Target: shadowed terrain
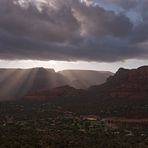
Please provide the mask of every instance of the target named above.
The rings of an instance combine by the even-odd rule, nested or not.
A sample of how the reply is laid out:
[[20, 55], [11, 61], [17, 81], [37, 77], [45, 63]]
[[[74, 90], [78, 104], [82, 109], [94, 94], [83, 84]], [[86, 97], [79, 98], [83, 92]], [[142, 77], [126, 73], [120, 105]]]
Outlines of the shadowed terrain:
[[[28, 91], [27, 95], [21, 99], [17, 95], [18, 100], [16, 101], [0, 102], [0, 142], [0, 147], [8, 147], [12, 146], [12, 148], [19, 147], [25, 148], [26, 147], [40, 147], [63, 148], [88, 148], [144, 148], [148, 148], [148, 88], [147, 84], [148, 82], [148, 67], [144, 66], [137, 69], [128, 70], [128, 69], [120, 68], [114, 76], [110, 76], [104, 84], [93, 86], [87, 89], [80, 89], [64, 84], [67, 78], [51, 70], [46, 70], [42, 68], [26, 70], [23, 73], [22, 70], [12, 70], [8, 72], [6, 76], [3, 73], [3, 78], [8, 77], [6, 82], [11, 84], [9, 90], [13, 89], [11, 95], [16, 93], [14, 89], [22, 87], [18, 94], [23, 96]], [[9, 75], [15, 77], [14, 81]], [[59, 84], [63, 86], [54, 87]], [[5, 95], [9, 92], [5, 93]]]
[[77, 89], [73, 88], [69, 86], [58, 87], [54, 89], [50, 90], [38, 91], [34, 93], [29, 93], [25, 98], [25, 99], [30, 100], [38, 100], [40, 97], [40, 100], [44, 100], [49, 101], [56, 104], [65, 106], [69, 109], [80, 112], [91, 112], [95, 113], [100, 114], [100, 110], [104, 109], [106, 110], [110, 109], [121, 110], [120, 112], [114, 112], [119, 115], [123, 114], [125, 116], [147, 116], [148, 114], [148, 113], [144, 106], [148, 105], [148, 84], [147, 86], [148, 80], [148, 66], [144, 66], [137, 69], [133, 69], [129, 70], [129, 69], [120, 68], [115, 75], [109, 77], [105, 83], [101, 85], [99, 85], [93, 86], [85, 90]]
[[70, 85], [73, 87], [82, 89], [90, 87], [90, 86], [103, 84], [109, 76], [113, 75], [114, 74], [108, 71], [99, 71], [83, 70], [64, 70], [59, 72], [61, 74], [67, 78], [71, 81]]
[[[28, 92], [32, 92], [42, 90], [49, 90], [57, 87], [66, 85], [73, 86], [76, 88], [86, 88], [92, 85], [99, 84], [103, 82], [104, 80], [104, 83], [106, 78], [113, 73], [105, 72], [101, 72], [95, 71], [91, 72], [87, 71], [84, 71], [79, 74], [78, 73], [75, 77], [75, 73], [77, 73], [77, 71], [71, 71], [71, 79], [69, 76], [65, 75], [61, 72], [56, 72], [52, 69], [37, 68], [34, 68], [30, 69], [0, 69], [0, 100], [16, 100], [21, 98], [25, 96]], [[93, 79], [90, 79], [90, 78], [92, 74]], [[85, 79], [82, 79], [82, 75], [83, 75]]]

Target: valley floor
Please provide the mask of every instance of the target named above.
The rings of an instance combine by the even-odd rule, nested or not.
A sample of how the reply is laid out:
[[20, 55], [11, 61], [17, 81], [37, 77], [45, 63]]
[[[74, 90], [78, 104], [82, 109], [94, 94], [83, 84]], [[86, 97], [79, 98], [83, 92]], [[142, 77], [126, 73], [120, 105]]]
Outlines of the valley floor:
[[148, 119], [132, 119], [112, 117], [104, 118], [97, 115], [88, 114], [83, 115], [76, 113], [68, 111], [59, 106], [54, 105], [47, 102], [38, 103], [28, 102], [4, 102], [0, 104], [0, 147], [3, 148], [51, 148], [148, 148]]

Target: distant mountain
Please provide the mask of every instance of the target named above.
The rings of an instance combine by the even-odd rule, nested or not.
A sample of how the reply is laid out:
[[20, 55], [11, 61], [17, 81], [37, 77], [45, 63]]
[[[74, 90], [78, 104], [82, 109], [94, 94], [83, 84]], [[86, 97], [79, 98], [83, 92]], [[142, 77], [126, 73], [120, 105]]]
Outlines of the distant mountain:
[[[70, 77], [63, 74], [62, 73], [64, 72], [56, 72], [52, 69], [38, 68], [34, 68], [30, 69], [0, 69], [0, 100], [12, 100], [19, 99], [23, 97], [30, 92], [46, 90], [50, 90], [57, 87], [68, 85], [73, 86], [76, 88], [85, 88], [92, 85], [96, 85], [96, 82], [98, 81], [95, 81], [89, 77], [91, 76], [87, 74], [90, 72], [88, 71], [83, 71], [83, 73], [81, 73], [81, 75], [77, 75], [77, 79], [74, 79], [72, 76], [70, 79]], [[105, 72], [100, 75], [98, 71], [93, 71], [93, 77], [97, 77], [95, 78], [99, 80], [99, 78], [100, 76], [102, 80], [103, 74], [105, 75], [103, 79], [103, 80], [109, 76]], [[84, 78], [85, 79], [82, 79], [82, 74]]]
[[10, 100], [19, 99], [28, 93], [28, 92], [36, 90], [49, 89], [51, 89], [55, 87], [64, 85], [68, 83], [68, 79], [61, 75], [57, 73], [52, 69], [36, 68], [32, 68], [34, 69], [0, 69], [0, 100]]
[[69, 85], [73, 87], [82, 89], [87, 88], [93, 85], [99, 85], [104, 83], [108, 77], [113, 75], [114, 74], [108, 71], [99, 71], [83, 70], [65, 70], [58, 72], [64, 76], [69, 79], [70, 83]]

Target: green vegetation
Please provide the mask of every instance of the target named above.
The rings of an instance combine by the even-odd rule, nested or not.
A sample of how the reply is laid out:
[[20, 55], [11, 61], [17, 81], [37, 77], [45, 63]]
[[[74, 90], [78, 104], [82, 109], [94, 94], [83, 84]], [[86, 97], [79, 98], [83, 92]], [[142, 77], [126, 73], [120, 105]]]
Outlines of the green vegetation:
[[122, 126], [116, 125], [112, 123], [108, 123], [103, 117], [86, 115], [85, 116], [64, 110], [62, 107], [53, 105], [49, 103], [45, 102], [40, 103], [26, 102], [4, 102], [0, 104], [0, 148], [62, 148], [148, 148], [148, 129], [147, 125], [134, 125], [124, 126], [122, 123]]

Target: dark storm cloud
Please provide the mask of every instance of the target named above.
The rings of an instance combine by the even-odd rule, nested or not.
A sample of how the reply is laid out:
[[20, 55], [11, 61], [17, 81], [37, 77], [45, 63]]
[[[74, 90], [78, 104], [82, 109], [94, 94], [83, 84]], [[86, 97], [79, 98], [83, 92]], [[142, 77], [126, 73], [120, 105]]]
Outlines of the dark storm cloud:
[[[147, 57], [148, 52], [146, 48], [140, 45], [141, 42], [147, 42], [148, 36], [146, 33], [148, 30], [147, 15], [143, 13], [143, 9], [146, 9], [144, 4], [139, 7], [138, 1], [127, 0], [127, 1], [116, 0], [112, 0], [112, 3], [116, 4], [126, 10], [132, 9], [132, 11], [138, 11], [141, 17], [140, 23], [134, 24], [128, 16], [124, 13], [115, 13], [114, 11], [110, 11], [94, 3], [94, 1], [89, 0], [78, 1], [80, 0], [51, 0], [44, 2], [39, 2], [39, 0], [0, 0], [0, 59], [28, 59], [51, 60], [64, 60], [69, 61], [73, 60], [98, 61], [106, 61], [108, 62], [117, 61], [134, 58], [140, 58]], [[111, 1], [105, 0], [106, 4], [110, 4]]]

